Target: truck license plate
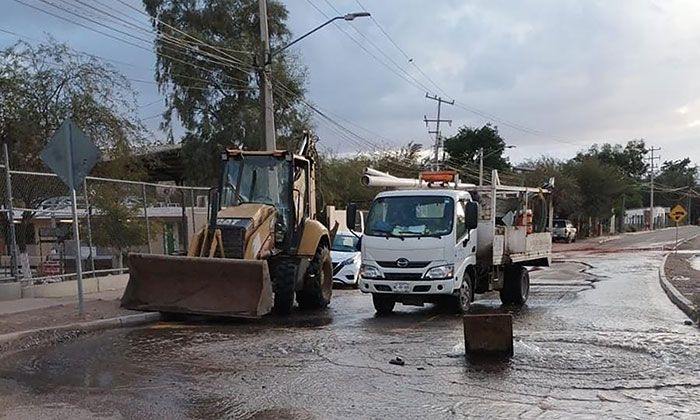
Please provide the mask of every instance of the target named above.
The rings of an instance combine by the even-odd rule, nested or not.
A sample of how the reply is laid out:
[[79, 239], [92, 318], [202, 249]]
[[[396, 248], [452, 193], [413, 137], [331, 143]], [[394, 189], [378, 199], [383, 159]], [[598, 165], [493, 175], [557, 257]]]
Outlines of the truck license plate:
[[394, 283], [393, 288], [394, 292], [402, 293], [406, 293], [410, 291], [410, 287], [408, 283]]

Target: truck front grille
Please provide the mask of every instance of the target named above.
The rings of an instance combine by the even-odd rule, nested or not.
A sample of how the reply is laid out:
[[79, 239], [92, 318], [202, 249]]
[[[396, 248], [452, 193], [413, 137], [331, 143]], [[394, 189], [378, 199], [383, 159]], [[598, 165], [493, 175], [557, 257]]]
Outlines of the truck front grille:
[[423, 268], [427, 267], [430, 263], [430, 261], [408, 261], [406, 266], [400, 267], [398, 266], [396, 261], [377, 261], [378, 265], [384, 268]]
[[384, 273], [384, 278], [387, 280], [403, 280], [407, 281], [414, 280], [421, 280], [422, 278], [422, 273]]

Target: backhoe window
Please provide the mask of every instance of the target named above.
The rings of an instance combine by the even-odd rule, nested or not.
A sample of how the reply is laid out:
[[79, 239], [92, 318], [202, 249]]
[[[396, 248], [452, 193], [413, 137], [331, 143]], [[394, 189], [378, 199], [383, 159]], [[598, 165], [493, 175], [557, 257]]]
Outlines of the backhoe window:
[[223, 176], [221, 199], [221, 207], [223, 208], [244, 203], [262, 203], [274, 206], [281, 216], [280, 222], [287, 227], [291, 216], [289, 173], [291, 162], [270, 156], [246, 156], [242, 159], [231, 159], [227, 162]]
[[261, 203], [270, 204], [276, 207], [289, 207], [289, 193], [288, 176], [290, 162], [269, 156], [247, 156], [243, 159], [229, 160], [226, 165], [225, 178], [223, 184], [222, 199], [221, 206], [226, 207], [242, 203]]

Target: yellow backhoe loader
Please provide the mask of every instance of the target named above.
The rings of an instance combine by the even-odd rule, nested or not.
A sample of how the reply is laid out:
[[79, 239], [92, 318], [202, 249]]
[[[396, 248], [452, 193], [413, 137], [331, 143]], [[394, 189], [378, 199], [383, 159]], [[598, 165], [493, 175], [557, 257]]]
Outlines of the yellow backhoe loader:
[[263, 152], [243, 151], [230, 149], [223, 153], [219, 186], [210, 193], [210, 221], [193, 236], [186, 256], [164, 256], [144, 254], [129, 254], [129, 280], [121, 302], [122, 307], [138, 310], [234, 317], [258, 317], [270, 313], [287, 314], [291, 312], [295, 298], [300, 308], [319, 308], [329, 305], [332, 293], [332, 266], [329, 249], [331, 241], [328, 229], [316, 219], [314, 150], [311, 134], [305, 134], [299, 155], [285, 151]]

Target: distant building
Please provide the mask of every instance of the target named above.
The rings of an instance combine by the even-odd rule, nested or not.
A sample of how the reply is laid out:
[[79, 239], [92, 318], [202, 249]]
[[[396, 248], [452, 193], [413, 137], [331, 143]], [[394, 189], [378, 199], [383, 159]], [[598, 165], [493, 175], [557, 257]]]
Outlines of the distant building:
[[[625, 212], [624, 222], [626, 226], [633, 226], [639, 229], [649, 228], [651, 226], [650, 207], [645, 208], [627, 209]], [[670, 207], [664, 207], [658, 206], [653, 208], [654, 227], [659, 228], [668, 227], [668, 215], [670, 211]]]

